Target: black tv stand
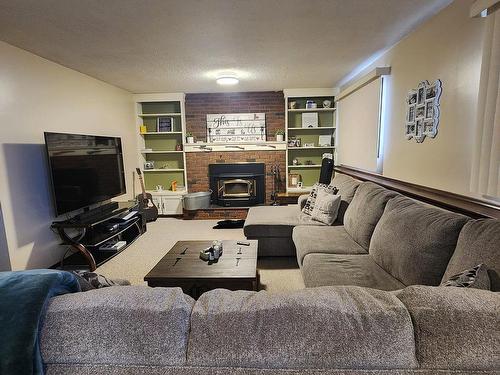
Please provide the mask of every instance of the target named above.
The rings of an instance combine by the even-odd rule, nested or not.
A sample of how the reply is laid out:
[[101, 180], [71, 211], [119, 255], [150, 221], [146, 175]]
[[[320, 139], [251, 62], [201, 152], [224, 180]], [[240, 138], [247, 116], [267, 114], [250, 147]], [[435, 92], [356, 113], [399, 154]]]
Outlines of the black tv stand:
[[117, 209], [119, 208], [119, 206], [118, 202], [110, 202], [108, 203], [100, 206], [91, 210], [88, 209], [84, 209], [84, 212], [74, 217], [73, 220], [78, 221], [90, 221], [94, 218], [97, 217], [102, 216], [107, 213], [112, 212]]
[[[57, 268], [68, 269], [87, 269], [92, 271], [124, 250], [146, 231], [146, 221], [140, 212], [135, 212], [135, 216], [123, 222], [119, 219], [135, 209], [135, 204], [127, 202], [119, 204], [115, 202], [111, 205], [105, 205], [105, 209], [92, 210], [88, 212], [65, 221], [57, 221], [52, 223], [51, 227], [57, 231], [62, 240], [62, 245], [68, 245], [76, 251], [75, 253], [61, 261]], [[100, 250], [101, 246], [107, 242], [117, 240], [126, 241], [126, 245], [118, 250], [114, 251], [107, 250], [105, 251]], [[118, 224], [117, 228], [110, 231], [110, 224]], [[70, 229], [72, 232], [79, 231], [79, 235], [67, 234]]]

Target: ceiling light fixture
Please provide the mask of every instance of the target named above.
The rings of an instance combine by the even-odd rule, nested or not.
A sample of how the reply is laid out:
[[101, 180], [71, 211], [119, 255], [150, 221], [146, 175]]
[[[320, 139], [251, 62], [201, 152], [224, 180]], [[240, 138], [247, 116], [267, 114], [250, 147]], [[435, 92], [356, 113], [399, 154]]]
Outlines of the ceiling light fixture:
[[217, 84], [222, 85], [235, 85], [239, 83], [239, 79], [235, 77], [237, 76], [231, 75], [222, 75], [224, 76], [219, 76], [216, 80]]

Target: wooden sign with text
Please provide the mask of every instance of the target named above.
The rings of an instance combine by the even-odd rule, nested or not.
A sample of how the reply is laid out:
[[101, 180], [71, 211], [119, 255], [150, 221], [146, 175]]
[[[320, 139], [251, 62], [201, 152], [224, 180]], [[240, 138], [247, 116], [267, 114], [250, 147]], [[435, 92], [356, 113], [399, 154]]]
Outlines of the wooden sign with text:
[[232, 114], [207, 114], [207, 143], [243, 143], [266, 142], [266, 132], [265, 113], [234, 113]]

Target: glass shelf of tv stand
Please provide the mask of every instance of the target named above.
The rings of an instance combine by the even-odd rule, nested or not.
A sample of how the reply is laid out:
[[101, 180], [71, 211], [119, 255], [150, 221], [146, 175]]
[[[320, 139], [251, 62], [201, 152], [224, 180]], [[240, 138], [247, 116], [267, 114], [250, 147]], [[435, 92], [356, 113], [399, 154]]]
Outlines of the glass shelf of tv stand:
[[73, 241], [77, 242], [88, 248], [93, 248], [101, 245], [105, 242], [123, 233], [131, 228], [135, 226], [140, 230], [140, 222], [141, 218], [138, 216], [126, 225], [114, 231], [109, 232], [103, 231], [99, 231], [95, 230], [87, 233], [81, 238], [78, 236], [72, 237]]

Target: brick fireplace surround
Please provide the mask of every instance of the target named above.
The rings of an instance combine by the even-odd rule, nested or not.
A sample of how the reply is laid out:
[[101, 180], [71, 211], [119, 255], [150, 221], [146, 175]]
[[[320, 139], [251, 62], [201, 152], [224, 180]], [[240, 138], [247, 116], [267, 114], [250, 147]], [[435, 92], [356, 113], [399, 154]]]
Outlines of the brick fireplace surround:
[[[284, 97], [282, 91], [276, 92], [213, 93], [199, 94], [186, 94], [185, 104], [186, 122], [186, 130], [194, 135], [197, 140], [206, 141], [206, 114], [237, 113], [249, 113], [264, 112], [266, 116], [266, 123], [267, 141], [275, 140], [275, 132], [279, 129], [285, 129]], [[271, 203], [271, 193], [273, 189], [273, 178], [270, 174], [270, 165], [279, 164], [281, 173], [282, 185], [284, 191], [286, 151], [281, 151], [238, 151], [216, 152], [195, 152], [186, 154], [186, 165], [189, 188], [190, 192], [207, 191], [209, 187], [208, 164], [224, 163], [253, 162], [266, 164], [266, 204]], [[229, 209], [218, 212], [200, 212], [196, 218], [241, 218], [246, 211], [242, 210]]]

